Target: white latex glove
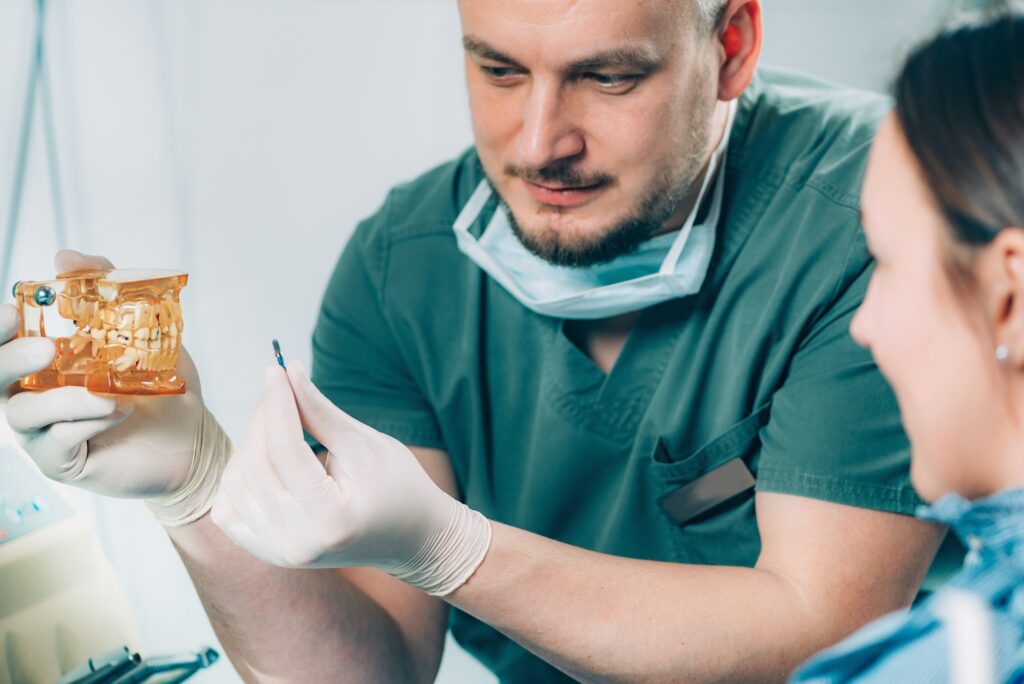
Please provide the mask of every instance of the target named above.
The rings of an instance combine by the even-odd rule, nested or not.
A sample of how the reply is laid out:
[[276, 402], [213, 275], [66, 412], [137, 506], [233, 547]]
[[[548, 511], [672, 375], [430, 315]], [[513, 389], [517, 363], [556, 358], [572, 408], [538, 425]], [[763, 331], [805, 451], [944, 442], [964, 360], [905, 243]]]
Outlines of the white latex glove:
[[[300, 365], [292, 362], [287, 373], [275, 365], [267, 370], [265, 393], [254, 412], [245, 438], [226, 469], [212, 512], [212, 520], [238, 544], [266, 562], [285, 567], [332, 567], [363, 566], [381, 569], [434, 596], [445, 596], [461, 586], [482, 562], [490, 543], [491, 529], [487, 519], [445, 493], [430, 478], [411, 451], [400, 442], [348, 416], [317, 390]], [[330, 451], [323, 466], [303, 439], [302, 426]]]
[[[95, 395], [80, 387], [66, 387], [40, 392], [18, 392], [12, 384], [25, 375], [48, 367], [55, 351], [52, 342], [43, 338], [10, 340], [18, 328], [18, 310], [9, 304], [0, 307], [0, 381], [7, 390], [6, 418], [22, 447], [49, 478], [100, 494], [125, 498], [143, 498], [162, 524], [174, 526], [193, 522], [208, 511], [230, 451], [230, 442], [202, 402], [198, 375], [188, 354], [182, 350], [177, 369], [188, 385], [185, 395], [153, 397], [119, 397]], [[112, 267], [108, 260], [67, 251], [57, 254], [57, 272]]]

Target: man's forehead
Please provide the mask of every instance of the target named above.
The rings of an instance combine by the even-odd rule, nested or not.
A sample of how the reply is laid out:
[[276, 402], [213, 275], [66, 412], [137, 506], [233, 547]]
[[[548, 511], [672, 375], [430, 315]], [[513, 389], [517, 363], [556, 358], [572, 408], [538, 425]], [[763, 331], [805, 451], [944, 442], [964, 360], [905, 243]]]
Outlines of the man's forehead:
[[684, 19], [689, 17], [696, 4], [695, 0], [458, 0], [460, 11], [470, 11], [475, 14], [504, 15], [538, 26], [591, 19], [598, 17], [607, 17], [613, 12], [626, 15]]
[[[645, 52], [654, 57], [664, 54], [678, 38], [680, 29], [691, 20], [682, 9], [693, 4], [687, 0], [459, 0], [460, 14], [467, 47], [482, 46], [518, 61], [538, 59], [555, 62], [571, 62], [609, 51], [631, 50]], [[480, 56], [482, 51], [469, 49]]]

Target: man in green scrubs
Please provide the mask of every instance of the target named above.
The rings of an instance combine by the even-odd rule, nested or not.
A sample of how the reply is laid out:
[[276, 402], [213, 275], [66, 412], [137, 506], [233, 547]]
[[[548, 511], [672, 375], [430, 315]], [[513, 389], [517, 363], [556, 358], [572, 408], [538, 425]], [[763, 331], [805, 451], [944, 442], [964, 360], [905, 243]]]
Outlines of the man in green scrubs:
[[[919, 503], [907, 479], [908, 450], [893, 396], [868, 355], [847, 334], [851, 316], [863, 297], [872, 267], [857, 218], [859, 191], [870, 139], [888, 104], [882, 97], [840, 90], [800, 76], [762, 69], [747, 88], [760, 40], [756, 3], [728, 2], [705, 43], [670, 48], [690, 56], [598, 62], [572, 73], [564, 65], [676, 16], [667, 7], [613, 8], [610, 3], [461, 3], [477, 148], [393, 191], [379, 212], [360, 226], [344, 252], [328, 289], [314, 337], [314, 382], [352, 416], [447, 464], [463, 501], [492, 520], [607, 557], [496, 535], [486, 562], [495, 577], [455, 593], [451, 627], [457, 640], [507, 682], [562, 681], [558, 668], [581, 678], [698, 681], [776, 680], [808, 654], [881, 612], [909, 603], [938, 543], [936, 531], [906, 517]], [[486, 175], [539, 253], [580, 251], [637, 200], [629, 183], [669, 156], [687, 156], [687, 136], [644, 137], [636, 129], [663, 121], [673, 94], [695, 99], [715, 37], [723, 37], [711, 81], [719, 100], [701, 142], [701, 163], [718, 140], [728, 96], [739, 96], [722, 177], [724, 192], [713, 254], [700, 291], [610, 319], [581, 321], [539, 313], [462, 251], [452, 228]], [[543, 169], [557, 166], [622, 175], [582, 201], [547, 199]], [[500, 204], [491, 196], [466, 231], [481, 239]], [[597, 26], [597, 11], [612, 11], [620, 27]], [[623, 559], [663, 560], [676, 565], [650, 566]], [[540, 191], [521, 187], [540, 178]]]
[[[888, 106], [884, 99], [757, 67], [761, 43], [760, 4], [755, 0], [460, 0], [475, 148], [392, 192], [379, 212], [360, 226], [345, 249], [323, 302], [314, 337], [314, 380], [327, 396], [351, 415], [406, 444], [437, 485], [486, 517], [489, 543], [469, 579], [434, 598], [378, 570], [356, 567], [293, 570], [270, 566], [239, 550], [203, 512], [217, 467], [202, 469], [174, 454], [127, 465], [189, 472], [188, 486], [180, 490], [181, 476], [151, 477], [127, 491], [128, 468], [88, 473], [78, 484], [127, 496], [167, 495], [163, 510], [200, 491], [205, 498], [166, 523], [232, 661], [248, 681], [430, 682], [437, 673], [446, 628], [505, 682], [778, 681], [806, 657], [886, 611], [908, 605], [920, 585], [944, 531], [910, 516], [918, 502], [908, 483], [908, 450], [893, 397], [867, 352], [854, 344], [847, 329], [873, 269], [857, 219], [860, 180], [873, 131]], [[59, 476], [65, 459], [111, 459], [113, 437], [43, 450], [61, 434], [36, 428], [74, 415], [38, 418], [50, 405], [15, 400], [15, 425], [38, 460]], [[236, 464], [254, 449], [243, 444], [224, 476], [224, 486], [275, 499], [263, 476]], [[378, 540], [405, 532], [379, 523]], [[293, 529], [306, 536], [313, 523], [299, 519]], [[412, 512], [421, 501], [394, 502]]]

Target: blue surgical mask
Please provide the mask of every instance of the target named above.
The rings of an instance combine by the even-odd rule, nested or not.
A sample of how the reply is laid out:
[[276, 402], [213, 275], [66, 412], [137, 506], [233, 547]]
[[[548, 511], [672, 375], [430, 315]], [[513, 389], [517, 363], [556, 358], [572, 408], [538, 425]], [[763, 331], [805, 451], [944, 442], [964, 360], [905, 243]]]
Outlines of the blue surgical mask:
[[[723, 139], [713, 154], [693, 211], [679, 231], [657, 236], [645, 242], [635, 251], [605, 263], [581, 268], [557, 266], [528, 251], [513, 231], [506, 206], [499, 207], [478, 240], [469, 230], [492, 198], [493, 190], [487, 179], [481, 182], [453, 225], [459, 249], [526, 307], [542, 315], [566, 319], [600, 319], [640, 310], [668, 300], [697, 293], [704, 281], [714, 249], [716, 228], [720, 217], [724, 191], [724, 160], [735, 112], [735, 103], [731, 104]], [[695, 226], [699, 210], [709, 190], [711, 202], [704, 221]]]

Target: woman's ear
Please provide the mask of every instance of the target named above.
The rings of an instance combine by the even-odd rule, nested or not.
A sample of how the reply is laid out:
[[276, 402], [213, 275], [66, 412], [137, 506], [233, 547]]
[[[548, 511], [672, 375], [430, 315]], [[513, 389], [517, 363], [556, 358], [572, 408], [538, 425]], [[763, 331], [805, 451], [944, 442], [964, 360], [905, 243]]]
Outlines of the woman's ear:
[[761, 18], [761, 6], [759, 0], [731, 0], [725, 8], [720, 26], [715, 29], [720, 44], [721, 64], [719, 75], [719, 100], [728, 101], [738, 98], [753, 81], [760, 55], [763, 38], [763, 30]]
[[1002, 229], [994, 240], [985, 249], [979, 263], [979, 281], [984, 289], [983, 297], [987, 300], [985, 305], [991, 316], [993, 335], [996, 347], [993, 352], [1002, 364], [1024, 371], [1024, 229], [1013, 227]]

